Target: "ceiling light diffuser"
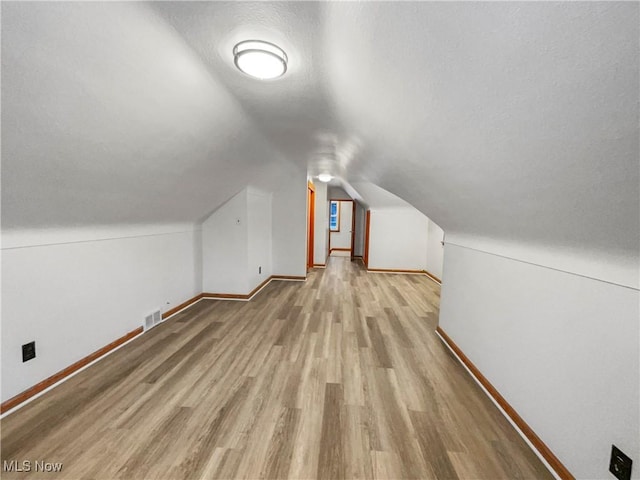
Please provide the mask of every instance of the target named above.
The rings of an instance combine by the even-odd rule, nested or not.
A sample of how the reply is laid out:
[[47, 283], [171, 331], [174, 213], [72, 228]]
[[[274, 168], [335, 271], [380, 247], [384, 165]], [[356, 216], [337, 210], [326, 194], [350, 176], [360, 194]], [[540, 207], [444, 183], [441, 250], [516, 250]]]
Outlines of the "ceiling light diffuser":
[[318, 176], [318, 180], [322, 182], [326, 183], [332, 180], [333, 176], [327, 173], [323, 173], [319, 175]]
[[237, 68], [246, 74], [259, 79], [273, 79], [281, 76], [286, 72], [288, 59], [286, 54], [282, 49], [275, 45], [268, 42], [253, 40], [248, 40], [239, 43], [233, 48], [234, 62]]

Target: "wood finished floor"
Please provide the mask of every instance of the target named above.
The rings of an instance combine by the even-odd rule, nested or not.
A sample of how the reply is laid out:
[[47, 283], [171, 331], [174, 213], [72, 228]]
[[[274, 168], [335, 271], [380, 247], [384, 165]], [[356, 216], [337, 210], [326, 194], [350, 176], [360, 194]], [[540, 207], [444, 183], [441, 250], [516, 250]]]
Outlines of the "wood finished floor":
[[128, 479], [265, 478], [318, 479], [507, 479], [522, 478], [551, 479], [549, 473], [435, 335], [440, 287], [424, 276], [368, 273], [347, 258], [330, 257], [328, 268], [311, 271], [306, 282], [272, 282], [251, 302], [203, 300], [1, 421], [2, 460], [64, 462], [62, 473], [3, 473], [1, 478]]

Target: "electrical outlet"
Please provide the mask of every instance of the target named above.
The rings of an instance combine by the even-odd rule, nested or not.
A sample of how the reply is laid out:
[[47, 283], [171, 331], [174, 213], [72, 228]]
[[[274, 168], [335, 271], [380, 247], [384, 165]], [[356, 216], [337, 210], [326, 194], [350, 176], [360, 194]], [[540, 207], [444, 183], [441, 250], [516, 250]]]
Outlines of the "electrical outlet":
[[22, 361], [25, 362], [32, 359], [36, 357], [35, 345], [35, 341], [33, 341], [26, 344], [22, 345]]
[[261, 266], [259, 266], [259, 274], [261, 274]]
[[620, 480], [630, 480], [631, 478], [632, 460], [614, 445], [612, 445], [611, 457], [610, 462], [609, 470], [614, 476]]

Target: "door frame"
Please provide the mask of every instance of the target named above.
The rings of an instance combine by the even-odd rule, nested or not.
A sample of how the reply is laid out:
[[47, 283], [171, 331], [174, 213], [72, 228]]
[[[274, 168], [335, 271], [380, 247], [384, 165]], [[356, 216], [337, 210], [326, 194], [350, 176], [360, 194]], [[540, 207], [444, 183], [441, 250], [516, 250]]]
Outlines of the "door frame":
[[356, 204], [355, 200], [352, 200], [352, 216], [351, 239], [351, 254], [350, 258], [352, 262], [355, 260], [355, 248], [356, 226]]
[[310, 181], [308, 181], [308, 200], [307, 219], [308, 223], [307, 228], [307, 271], [313, 268], [314, 264], [314, 238], [315, 208], [315, 185]]
[[363, 256], [363, 261], [366, 268], [368, 269], [369, 257], [369, 252], [370, 230], [370, 217], [371, 211], [367, 209], [365, 216], [365, 242]]

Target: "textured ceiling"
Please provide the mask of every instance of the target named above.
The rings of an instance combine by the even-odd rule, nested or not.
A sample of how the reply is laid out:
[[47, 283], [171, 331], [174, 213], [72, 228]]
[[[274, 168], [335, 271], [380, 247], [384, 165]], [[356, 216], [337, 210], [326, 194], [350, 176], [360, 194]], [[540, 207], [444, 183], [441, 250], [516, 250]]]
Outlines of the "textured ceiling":
[[[637, 255], [640, 246], [638, 46], [638, 3], [374, 2], [288, 2], [2, 3], [2, 221], [4, 229], [95, 224], [196, 221], [248, 183], [268, 187], [285, 178], [291, 170], [331, 170], [345, 182], [377, 184], [417, 207], [449, 232]], [[277, 81], [258, 82], [234, 69], [230, 52], [237, 40], [261, 38], [282, 46], [291, 60], [287, 74]]]

